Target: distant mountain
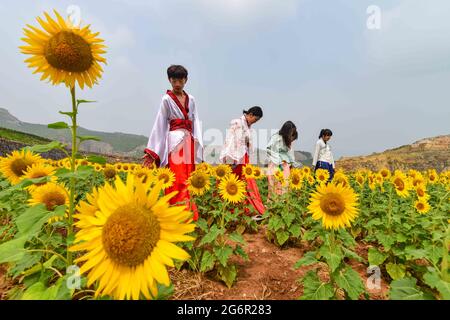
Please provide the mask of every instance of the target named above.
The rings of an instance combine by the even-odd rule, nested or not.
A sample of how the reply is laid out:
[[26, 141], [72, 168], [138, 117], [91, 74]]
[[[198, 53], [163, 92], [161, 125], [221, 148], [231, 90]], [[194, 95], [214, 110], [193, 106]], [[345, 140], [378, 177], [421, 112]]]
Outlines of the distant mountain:
[[[78, 129], [78, 135], [83, 136], [94, 136], [99, 137], [102, 141], [86, 141], [81, 146], [82, 151], [113, 155], [128, 156], [141, 155], [147, 143], [148, 138], [142, 135], [127, 134], [118, 132], [110, 133], [90, 130], [80, 127]], [[49, 129], [46, 125], [23, 122], [11, 115], [7, 109], [0, 108], [0, 127], [2, 127], [18, 131], [31, 134], [52, 140], [57, 140], [71, 146], [71, 134], [69, 130], [61, 130]]]
[[410, 145], [406, 145], [379, 153], [374, 153], [368, 156], [348, 157], [344, 157], [338, 160], [336, 166], [351, 171], [361, 168], [365, 168], [373, 170], [378, 170], [385, 167], [392, 170], [399, 169], [403, 170], [408, 169], [425, 170], [433, 168], [439, 171], [450, 169], [450, 135], [436, 136], [438, 137], [426, 138], [415, 142]]

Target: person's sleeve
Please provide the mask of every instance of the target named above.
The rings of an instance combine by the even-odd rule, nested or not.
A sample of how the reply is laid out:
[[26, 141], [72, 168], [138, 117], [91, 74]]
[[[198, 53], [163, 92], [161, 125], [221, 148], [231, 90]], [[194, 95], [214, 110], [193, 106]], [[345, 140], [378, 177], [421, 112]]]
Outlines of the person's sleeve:
[[166, 103], [166, 100], [162, 100], [161, 104], [148, 140], [147, 148], [143, 151], [154, 159], [157, 166], [159, 166], [164, 163], [167, 156], [168, 133], [169, 129], [168, 120], [168, 107]]
[[313, 156], [313, 161], [312, 165], [315, 166], [317, 165], [318, 157], [319, 157], [320, 147], [321, 147], [320, 144], [320, 140], [316, 142], [315, 150]]
[[223, 163], [230, 163], [241, 160], [236, 157], [239, 146], [240, 148], [240, 141], [243, 136], [243, 129], [239, 121], [232, 120], [230, 124], [230, 128], [227, 131], [226, 135], [225, 144], [221, 152], [220, 159]]
[[200, 162], [204, 160], [203, 148], [204, 148], [203, 144], [202, 129], [201, 124], [199, 119], [197, 107], [195, 103], [195, 101], [192, 97], [193, 107], [193, 131], [194, 139], [197, 143], [195, 153], [197, 158], [201, 159], [201, 161]]

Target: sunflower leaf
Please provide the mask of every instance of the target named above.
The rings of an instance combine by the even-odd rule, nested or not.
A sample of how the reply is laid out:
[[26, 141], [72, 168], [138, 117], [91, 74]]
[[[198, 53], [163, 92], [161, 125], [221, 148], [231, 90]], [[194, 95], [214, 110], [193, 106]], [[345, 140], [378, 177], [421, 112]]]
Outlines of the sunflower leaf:
[[236, 232], [234, 232], [228, 236], [231, 240], [238, 243], [243, 244], [245, 243], [245, 241], [243, 237], [240, 233]]
[[225, 267], [219, 266], [219, 270], [218, 268], [220, 278], [224, 281], [228, 288], [231, 288], [236, 278], [237, 274], [236, 266], [234, 265], [233, 265]]
[[21, 260], [24, 256], [25, 252], [24, 245], [26, 241], [26, 237], [23, 236], [0, 244], [0, 263], [13, 262], [15, 262]]
[[373, 266], [378, 266], [382, 264], [386, 259], [387, 258], [387, 254], [381, 252], [375, 248], [371, 247], [368, 251], [368, 260], [370, 265]]
[[386, 270], [393, 280], [398, 280], [404, 277], [406, 272], [406, 268], [405, 265], [391, 263], [387, 263], [386, 266]]
[[322, 245], [322, 246], [319, 250], [319, 252], [325, 259], [331, 270], [331, 272], [333, 272], [338, 268], [342, 261], [343, 257], [343, 255], [340, 247], [338, 246], [334, 246]]
[[402, 279], [394, 280], [390, 285], [390, 289], [389, 294], [391, 300], [425, 300], [424, 294], [416, 285], [417, 280], [414, 278], [404, 278]]
[[100, 156], [90, 155], [92, 156], [88, 156], [87, 159], [89, 162], [94, 163], [102, 164], [106, 164], [106, 162], [107, 162], [105, 158]]
[[50, 211], [50, 212], [46, 209], [44, 204], [39, 204], [28, 209], [16, 219], [16, 224], [18, 228], [18, 234], [25, 237], [28, 240], [37, 235], [38, 235], [41, 230], [43, 225], [51, 218], [57, 216], [61, 217], [65, 214], [66, 206], [64, 205], [56, 207], [54, 211]]
[[98, 101], [85, 100], [79, 99], [81, 100], [77, 100], [77, 107], [81, 104], [91, 103], [95, 103]]
[[334, 278], [337, 285], [345, 291], [350, 299], [354, 300], [358, 300], [360, 294], [365, 291], [363, 283], [362, 283], [360, 275], [354, 270], [348, 266], [346, 268], [338, 271]]
[[214, 248], [214, 253], [217, 259], [222, 265], [222, 266], [226, 267], [229, 258], [232, 254], [233, 253], [233, 249], [231, 246], [227, 245], [223, 246], [225, 247], [218, 247]]
[[283, 230], [280, 230], [276, 232], [276, 235], [277, 241], [280, 246], [284, 244], [289, 238], [289, 234], [288, 232]]
[[214, 266], [215, 260], [216, 262], [215, 256], [208, 251], [205, 251], [203, 254], [201, 261], [200, 270], [201, 272], [205, 272], [211, 270]]
[[294, 268], [297, 269], [303, 266], [308, 266], [319, 262], [316, 258], [316, 252], [314, 251], [309, 251], [299, 260], [295, 263]]
[[326, 283], [320, 281], [315, 271], [309, 271], [303, 279], [303, 285], [304, 287], [303, 294], [300, 299], [303, 300], [330, 300], [334, 295], [334, 289], [331, 283], [326, 282]]
[[69, 125], [65, 122], [56, 122], [54, 123], [48, 124], [47, 127], [51, 129], [69, 129]]
[[100, 141], [102, 140], [98, 137], [94, 136], [78, 136], [76, 137], [80, 140], [80, 144], [81, 143], [85, 141], [91, 140], [96, 141]]
[[248, 261], [249, 259], [248, 255], [245, 251], [240, 245], [236, 245], [236, 247], [234, 251], [237, 255], [241, 256], [245, 261]]
[[30, 146], [23, 148], [32, 152], [38, 153], [42, 153], [47, 152], [54, 149], [62, 149], [65, 147], [64, 146], [61, 142], [57, 141], [53, 141], [45, 145], [38, 145]]

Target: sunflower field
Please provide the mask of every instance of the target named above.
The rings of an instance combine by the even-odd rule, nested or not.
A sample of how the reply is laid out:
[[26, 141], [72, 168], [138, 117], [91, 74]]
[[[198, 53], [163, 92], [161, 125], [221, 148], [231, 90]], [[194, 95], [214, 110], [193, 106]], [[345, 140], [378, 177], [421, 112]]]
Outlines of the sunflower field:
[[[317, 170], [314, 174], [309, 167], [292, 169], [289, 178], [278, 172], [273, 178], [281, 185], [282, 193], [270, 193], [265, 169], [249, 165], [243, 168], [245, 179], [239, 179], [228, 165], [199, 164], [188, 180], [188, 189], [201, 217], [196, 222], [186, 204], [169, 204], [177, 192], [167, 192], [174, 182], [174, 173], [167, 168], [147, 168], [135, 163], [107, 163], [104, 158], [97, 156], [84, 157], [78, 152], [80, 144], [98, 137], [79, 135], [77, 119], [81, 106], [95, 101], [77, 99], [76, 89], [92, 88], [100, 80], [103, 70], [100, 63], [106, 64], [104, 41], [89, 26], [76, 26], [55, 11], [53, 17], [47, 13], [37, 18], [38, 26], [26, 25], [21, 52], [30, 56], [24, 62], [53, 85], [65, 84], [70, 95], [71, 109], [58, 112], [69, 119], [71, 123], [61, 122], [49, 124], [49, 129], [70, 129], [72, 136], [70, 147], [56, 141], [15, 151], [0, 159], [0, 271], [6, 267], [6, 274], [0, 274], [10, 285], [0, 293], [0, 298], [11, 299], [73, 300], [90, 299], [169, 299], [174, 296], [172, 270], [188, 270], [193, 274], [202, 274], [231, 290], [239, 281], [239, 261], [249, 261], [248, 240], [258, 230], [263, 231], [267, 242], [282, 250], [288, 248], [302, 249], [303, 255], [287, 272], [293, 272], [295, 268], [307, 270], [298, 280], [302, 287], [300, 299], [369, 299], [368, 287], [380, 280], [389, 283], [388, 299], [450, 299], [449, 249], [450, 171], [438, 172], [430, 168], [427, 172], [390, 170], [345, 172], [338, 171], [330, 184], [327, 171]], [[266, 207], [265, 215], [254, 220], [256, 212], [249, 203], [246, 181], [255, 179]], [[374, 271], [369, 284], [350, 264], [356, 260]], [[57, 148], [66, 154], [66, 158], [57, 161], [42, 158], [41, 154]], [[355, 250], [363, 244], [364, 250]]]
[[[238, 179], [228, 165], [212, 166], [203, 162], [191, 175], [188, 188], [200, 211], [200, 218], [195, 223], [185, 205], [170, 205], [168, 201], [174, 194], [165, 195], [164, 190], [172, 185], [175, 175], [167, 168], [146, 168], [133, 163], [99, 164], [81, 158], [75, 161], [75, 206], [72, 226], [68, 215], [70, 204], [71, 158], [56, 161], [41, 158], [38, 153], [25, 149], [0, 159], [0, 206], [1, 230], [0, 263], [8, 265], [8, 275], [14, 284], [5, 297], [9, 299], [168, 299], [173, 291], [168, 269], [187, 269], [203, 274], [231, 288], [239, 279], [235, 256], [245, 261], [249, 259], [243, 234], [264, 228], [268, 240], [281, 248], [307, 246], [308, 250], [292, 268], [312, 266], [302, 279], [303, 293], [299, 299], [368, 299], [366, 284], [348, 262], [354, 260], [379, 269], [381, 278], [390, 283], [389, 295], [390, 299], [449, 299], [449, 278], [448, 253], [450, 238], [449, 218], [450, 172], [391, 171], [384, 169], [379, 172], [363, 170], [350, 174], [338, 171], [332, 183], [327, 183], [328, 176], [320, 171], [314, 175], [308, 167], [292, 170], [287, 180], [283, 175], [276, 175], [286, 193], [267, 197], [267, 179], [262, 168], [247, 165], [244, 171], [247, 179], [256, 179], [266, 202], [267, 210], [261, 221], [252, 220], [253, 208], [247, 203], [245, 182]], [[358, 254], [355, 250], [357, 243], [368, 244], [367, 258]], [[318, 272], [326, 269], [328, 276], [325, 281]]]

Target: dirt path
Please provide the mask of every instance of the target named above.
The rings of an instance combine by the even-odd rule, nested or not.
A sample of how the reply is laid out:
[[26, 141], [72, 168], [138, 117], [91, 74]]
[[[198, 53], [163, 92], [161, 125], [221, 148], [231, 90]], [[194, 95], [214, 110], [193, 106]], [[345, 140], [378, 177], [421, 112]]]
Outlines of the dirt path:
[[[186, 270], [171, 272], [175, 288], [175, 293], [173, 299], [215, 299], [232, 300], [236, 299], [249, 300], [296, 300], [303, 294], [303, 289], [297, 280], [305, 275], [305, 273], [317, 266], [308, 266], [295, 270], [293, 266], [309, 249], [296, 247], [282, 249], [267, 241], [264, 228], [261, 227], [257, 234], [245, 234], [244, 237], [247, 242], [247, 252], [251, 261], [238, 260], [238, 280], [230, 290], [224, 284], [209, 279], [205, 276]], [[386, 299], [388, 287], [382, 279], [381, 284], [381, 290], [368, 290], [371, 299]], [[367, 279], [365, 264], [355, 261], [349, 261], [350, 265], [360, 274], [364, 284]], [[321, 264], [319, 274], [320, 278], [324, 280], [329, 276]], [[360, 255], [367, 257], [367, 247], [358, 246], [357, 250]]]

